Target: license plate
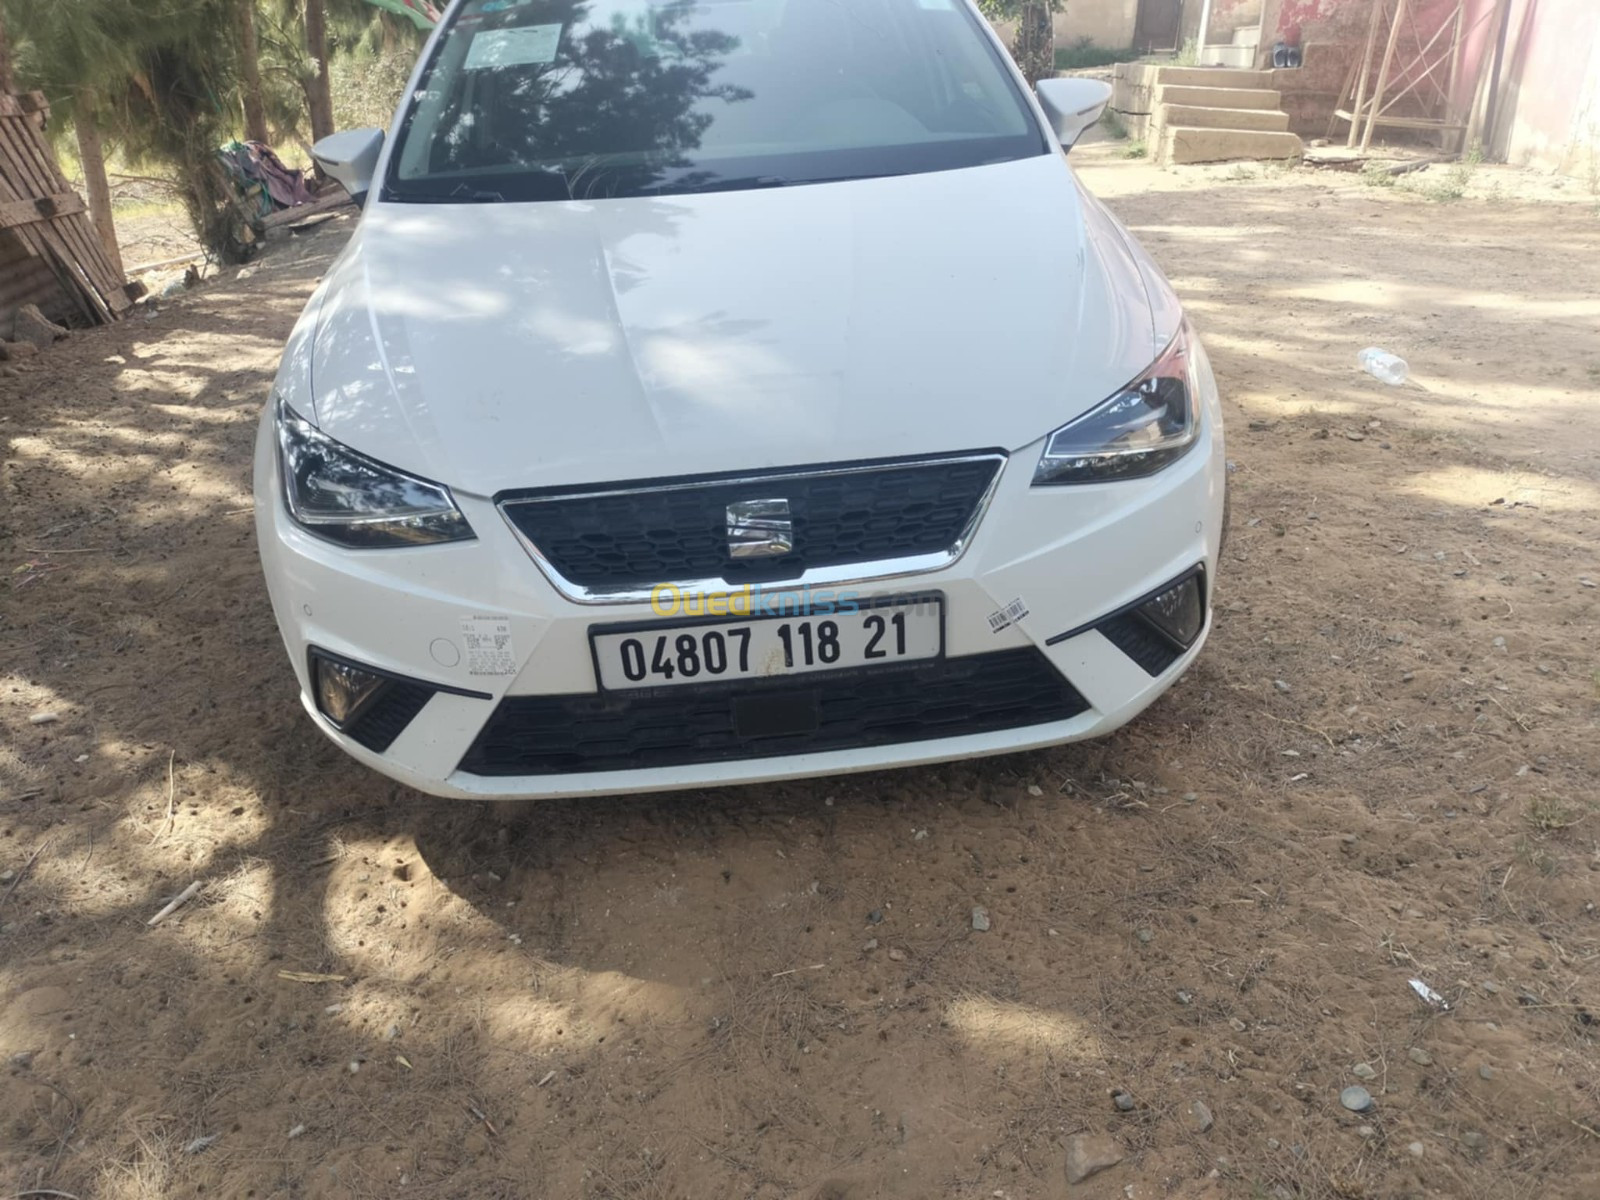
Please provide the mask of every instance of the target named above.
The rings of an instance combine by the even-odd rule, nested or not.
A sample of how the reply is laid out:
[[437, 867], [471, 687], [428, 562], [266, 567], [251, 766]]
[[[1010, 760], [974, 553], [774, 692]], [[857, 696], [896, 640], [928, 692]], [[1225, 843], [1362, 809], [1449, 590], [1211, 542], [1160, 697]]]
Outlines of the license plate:
[[894, 664], [940, 657], [943, 650], [943, 597], [918, 597], [875, 604], [855, 611], [667, 626], [655, 625], [616, 631], [593, 631], [591, 639], [601, 688], [615, 690], [703, 684]]

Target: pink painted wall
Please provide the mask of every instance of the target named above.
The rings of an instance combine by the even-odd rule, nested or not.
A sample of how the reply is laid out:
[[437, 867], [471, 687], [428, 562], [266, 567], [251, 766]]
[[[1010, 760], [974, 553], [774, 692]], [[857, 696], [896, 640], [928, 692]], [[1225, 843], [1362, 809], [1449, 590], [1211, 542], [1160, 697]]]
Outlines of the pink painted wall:
[[[1510, 17], [1497, 99], [1494, 129], [1485, 132], [1487, 157], [1519, 163], [1532, 163], [1575, 172], [1600, 159], [1600, 3], [1595, 0], [1509, 0]], [[1358, 53], [1365, 37], [1374, 0], [1266, 0], [1263, 49], [1280, 39], [1293, 44], [1336, 42], [1350, 46], [1346, 54]], [[1484, 93], [1488, 90], [1487, 72], [1498, 36], [1494, 0], [1466, 0], [1463, 22], [1463, 49], [1451, 102], [1462, 112], [1472, 107], [1480, 66], [1485, 68]], [[1408, 7], [1423, 42], [1450, 19], [1455, 0], [1414, 0]], [[1387, 92], [1392, 96], [1411, 80], [1401, 70]], [[1439, 46], [1448, 46], [1449, 30], [1441, 35]]]

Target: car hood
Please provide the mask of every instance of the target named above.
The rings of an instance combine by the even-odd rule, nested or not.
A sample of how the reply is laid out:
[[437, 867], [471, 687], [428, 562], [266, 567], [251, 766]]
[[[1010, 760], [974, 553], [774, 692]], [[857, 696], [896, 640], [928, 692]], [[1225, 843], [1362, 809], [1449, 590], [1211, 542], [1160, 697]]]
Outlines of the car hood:
[[1027, 445], [1102, 400], [1150, 363], [1166, 331], [1154, 329], [1145, 277], [1115, 221], [1080, 188], [1060, 155], [977, 168], [863, 181], [661, 198], [484, 205], [373, 204], [308, 312], [299, 361], [322, 430], [373, 457], [479, 496], [504, 490]]

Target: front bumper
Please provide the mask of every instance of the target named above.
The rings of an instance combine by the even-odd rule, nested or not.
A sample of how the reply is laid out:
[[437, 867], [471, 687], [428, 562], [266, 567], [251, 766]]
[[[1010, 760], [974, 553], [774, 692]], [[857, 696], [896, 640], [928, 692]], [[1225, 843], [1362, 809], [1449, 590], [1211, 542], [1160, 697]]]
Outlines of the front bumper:
[[[1141, 665], [1123, 640], [1093, 626], [1196, 566], [1212, 579], [1222, 531], [1225, 465], [1213, 394], [1200, 443], [1178, 463], [1150, 479], [1078, 487], [1031, 488], [1037, 445], [1011, 455], [986, 514], [965, 553], [947, 568], [906, 579], [868, 581], [853, 588], [867, 597], [940, 592], [945, 604], [945, 655], [951, 660], [1017, 650], [1040, 656], [1082, 699], [1069, 716], [979, 732], [759, 757], [723, 754], [711, 761], [542, 774], [485, 774], [469, 769], [475, 742], [506, 698], [592, 696], [598, 691], [588, 635], [592, 626], [660, 620], [647, 604], [583, 605], [567, 599], [545, 578], [488, 498], [455, 494], [478, 540], [416, 549], [351, 552], [313, 538], [289, 519], [281, 494], [270, 411], [264, 418], [256, 455], [256, 519], [260, 552], [275, 614], [312, 719], [353, 757], [412, 787], [445, 798], [510, 799], [656, 791], [847, 773], [1020, 751], [1107, 734], [1129, 720], [1164, 692], [1196, 657], [1210, 627], [1184, 653]], [[338, 730], [317, 711], [307, 662], [313, 647], [438, 689], [379, 751]], [[1018, 600], [1026, 615], [996, 631], [989, 618]], [[468, 645], [497, 627], [507, 633], [489, 654]]]

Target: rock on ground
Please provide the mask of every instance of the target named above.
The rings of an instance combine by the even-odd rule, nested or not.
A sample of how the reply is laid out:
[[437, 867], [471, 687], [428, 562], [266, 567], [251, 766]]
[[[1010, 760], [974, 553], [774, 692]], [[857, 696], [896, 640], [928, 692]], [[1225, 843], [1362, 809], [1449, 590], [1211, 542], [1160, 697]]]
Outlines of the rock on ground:
[[1066, 1176], [1068, 1184], [1075, 1185], [1121, 1162], [1123, 1158], [1122, 1150], [1115, 1140], [1105, 1134], [1077, 1134], [1068, 1139], [1066, 1155]]
[[36, 305], [29, 304], [19, 309], [15, 315], [13, 337], [16, 342], [30, 343], [39, 350], [45, 350], [57, 340], [68, 336], [68, 329], [47, 320]]

